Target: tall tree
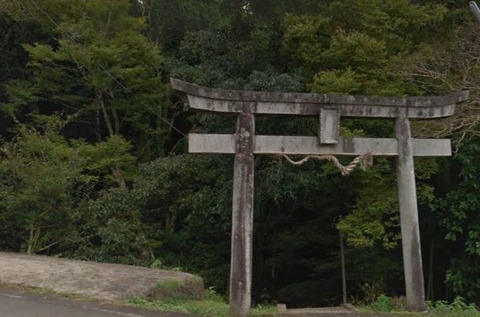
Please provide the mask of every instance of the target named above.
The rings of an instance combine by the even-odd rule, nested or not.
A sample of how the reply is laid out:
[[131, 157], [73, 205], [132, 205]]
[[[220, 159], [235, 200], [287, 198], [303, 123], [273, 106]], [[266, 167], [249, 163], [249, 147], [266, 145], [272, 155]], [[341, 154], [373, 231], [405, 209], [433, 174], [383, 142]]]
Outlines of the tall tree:
[[[29, 61], [25, 80], [18, 80], [9, 84], [8, 91], [10, 99], [8, 105], [16, 109], [33, 110], [42, 115], [49, 115], [55, 112], [60, 112], [74, 124], [65, 128], [76, 137], [94, 138], [99, 141], [107, 137], [113, 137], [128, 133], [130, 137], [136, 139], [134, 143], [140, 153], [148, 153], [147, 147], [153, 142], [163, 145], [167, 142], [170, 126], [162, 100], [162, 88], [158, 72], [160, 57], [159, 51], [142, 33], [145, 29], [144, 19], [129, 16], [129, 1], [81, 1], [69, 2], [68, 8], [58, 7], [46, 0], [22, 3], [26, 7], [17, 7], [20, 13], [26, 14], [23, 9], [32, 16], [25, 15], [23, 19], [33, 19], [42, 25], [54, 42], [35, 43], [24, 47], [29, 54]], [[120, 186], [124, 186], [124, 176], [119, 168], [113, 170]], [[165, 155], [162, 150], [152, 155]]]

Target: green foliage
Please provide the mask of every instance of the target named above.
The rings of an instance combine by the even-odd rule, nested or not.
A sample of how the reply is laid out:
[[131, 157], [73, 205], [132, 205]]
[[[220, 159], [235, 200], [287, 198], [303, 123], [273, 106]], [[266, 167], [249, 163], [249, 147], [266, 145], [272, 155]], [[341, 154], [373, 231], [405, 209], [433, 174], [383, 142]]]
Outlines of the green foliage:
[[299, 15], [287, 14], [284, 21], [285, 33], [284, 31], [282, 46], [284, 54], [293, 60], [293, 66], [297, 66], [304, 67], [308, 70], [317, 68], [321, 62], [321, 57], [323, 52], [328, 47], [331, 31], [331, 27], [329, 27], [330, 18], [322, 16]]
[[[146, 152], [144, 138], [148, 135], [157, 142], [166, 144], [168, 131], [165, 124], [165, 108], [158, 106], [164, 97], [158, 89], [159, 80], [157, 71], [160, 60], [159, 50], [142, 33], [146, 26], [143, 18], [129, 16], [130, 3], [126, 0], [120, 1], [72, 1], [62, 10], [45, 0], [40, 5], [52, 5], [52, 10], [36, 12], [33, 17], [38, 19], [42, 28], [51, 38], [47, 41], [25, 44], [24, 48], [30, 57], [23, 78], [9, 82], [7, 86], [8, 99], [7, 106], [18, 116], [24, 112], [48, 115], [57, 112], [69, 119], [66, 129], [88, 124], [90, 131], [82, 129], [83, 134], [75, 136], [102, 140], [107, 137], [116, 137], [126, 132], [136, 140], [135, 145], [137, 151]], [[49, 16], [46, 22], [39, 19], [45, 16]], [[157, 155], [164, 155], [163, 149]], [[118, 179], [121, 186], [124, 179]], [[156, 120], [155, 115], [164, 119]]]
[[[371, 170], [367, 171], [361, 181], [359, 188], [356, 204], [352, 212], [339, 222], [337, 228], [341, 231], [346, 234], [349, 243], [356, 247], [373, 247], [378, 241], [387, 249], [396, 247], [400, 237], [399, 224], [398, 201], [396, 183], [395, 169], [391, 161], [384, 159], [378, 159]], [[416, 162], [424, 162], [416, 167], [416, 175], [419, 182], [417, 186], [417, 199], [419, 205], [427, 205], [433, 201], [433, 188], [427, 183], [422, 183], [421, 179], [429, 179], [433, 173], [437, 171], [436, 165], [434, 161], [425, 161], [417, 160]]]
[[222, 15], [220, 9], [222, 1], [214, 0], [201, 1], [189, 0], [170, 1], [166, 0], [157, 1], [155, 0], [146, 0], [139, 4], [141, 13], [147, 20], [149, 38], [154, 42], [159, 44], [164, 49], [168, 51], [177, 49], [186, 32], [208, 27], [213, 27], [227, 23], [226, 17]]
[[151, 262], [151, 244], [147, 236], [148, 231], [146, 225], [141, 222], [141, 215], [138, 207], [138, 203], [126, 189], [114, 188], [103, 192], [99, 198], [85, 201], [77, 210], [74, 216], [75, 230], [71, 232], [64, 244], [64, 255], [80, 259], [102, 262], [117, 263], [136, 265], [145, 265]]
[[478, 266], [476, 264], [480, 258], [480, 227], [478, 207], [480, 202], [476, 193], [478, 187], [479, 175], [478, 167], [475, 160], [479, 153], [480, 147], [477, 141], [472, 141], [462, 147], [460, 152], [456, 155], [456, 161], [461, 169], [459, 176], [458, 182], [452, 190], [443, 198], [437, 201], [435, 208], [435, 212], [441, 214], [440, 221], [441, 225], [447, 229], [446, 238], [458, 242], [463, 254], [457, 258], [452, 260], [452, 268], [447, 272], [446, 281], [451, 284], [456, 294], [464, 296], [468, 300], [473, 301], [478, 298], [480, 282]]
[[[85, 162], [78, 154], [78, 150], [70, 147], [60, 138], [51, 139], [34, 131], [23, 128], [14, 141], [3, 146], [2, 160], [0, 166], [0, 196], [1, 220], [7, 228], [22, 228], [16, 232], [10, 232], [14, 240], [23, 239], [22, 249], [29, 253], [33, 253], [45, 250], [52, 246], [57, 244], [67, 229], [64, 225], [70, 221], [70, 215], [76, 204], [75, 198], [71, 194], [74, 188], [81, 180], [81, 173]], [[10, 244], [10, 248], [19, 247]]]
[[281, 71], [275, 70], [272, 64], [276, 62], [276, 53], [271, 51], [275, 40], [279, 40], [276, 36], [270, 37], [271, 28], [251, 33], [248, 38], [240, 42], [234, 38], [229, 30], [222, 30], [200, 31], [187, 33], [180, 47], [181, 60], [172, 60], [172, 67], [171, 71], [174, 76], [193, 82], [207, 86], [234, 89], [243, 89], [251, 80], [255, 80], [256, 74], [265, 73], [271, 78], [280, 77], [287, 78], [291, 76], [281, 75]]
[[369, 36], [369, 35], [359, 32], [346, 33], [345, 31], [339, 31], [333, 35], [329, 48], [324, 54], [326, 60], [332, 68], [342, 68], [347, 65], [364, 73], [366, 73], [370, 70], [381, 67], [385, 60], [387, 55], [385, 43]]
[[[351, 213], [344, 218], [338, 223], [337, 228], [346, 235], [349, 244], [356, 247], [374, 247], [376, 243], [380, 243], [384, 248], [389, 249], [395, 248], [400, 238], [398, 204], [395, 169], [394, 162], [386, 159], [376, 159], [372, 168], [365, 173], [361, 179], [355, 205]], [[435, 160], [431, 159], [415, 159], [415, 163], [416, 177], [418, 181], [417, 186], [417, 199], [419, 206], [432, 204], [434, 198], [433, 188], [428, 182], [432, 176], [438, 171], [438, 166]]]
[[[475, 305], [466, 303], [464, 299], [460, 297], [456, 297], [451, 303], [444, 301], [427, 302], [428, 312], [428, 316], [439, 317], [454, 317], [458, 316], [463, 317], [476, 317], [480, 316], [480, 312]], [[400, 316], [420, 316], [425, 313], [421, 313], [407, 312], [405, 305], [405, 298], [388, 297], [382, 294], [370, 305], [360, 308], [361, 311], [372, 312], [370, 311], [389, 313]]]
[[86, 170], [91, 178], [98, 181], [102, 181], [106, 184], [113, 186], [117, 183], [115, 181], [125, 180], [132, 181], [136, 171], [134, 164], [136, 159], [130, 154], [131, 144], [122, 137], [120, 136], [113, 136], [108, 138], [103, 142], [92, 145], [79, 140], [74, 140], [71, 142], [81, 150], [80, 154], [86, 163]]
[[480, 316], [480, 312], [477, 307], [473, 304], [467, 304], [462, 297], [456, 297], [452, 303], [448, 303], [447, 301], [437, 301], [432, 303], [428, 303], [429, 309], [434, 316], [445, 317], [451, 316], [468, 317], [476, 317]]
[[395, 68], [397, 55], [404, 52], [409, 52], [419, 43], [428, 41], [428, 35], [433, 25], [441, 22], [446, 13], [446, 9], [440, 5], [423, 6], [410, 4], [408, 0], [392, 1], [365, 0], [352, 2], [333, 1], [322, 5], [318, 15], [304, 15], [294, 14], [286, 15], [284, 22], [285, 30], [282, 43], [284, 56], [289, 61], [292, 68], [299, 69], [309, 83], [313, 77], [312, 92], [360, 93], [371, 95], [403, 95], [415, 89], [410, 83], [397, 76], [390, 76], [391, 68]]
[[478, 297], [478, 292], [480, 285], [480, 270], [477, 265], [478, 261], [478, 256], [465, 256], [452, 259], [450, 268], [447, 270], [445, 280], [449, 285], [451, 285], [455, 293], [464, 295], [468, 300], [475, 301]]
[[428, 34], [433, 31], [430, 28], [435, 26], [442, 22], [447, 11], [443, 5], [439, 4], [420, 5], [414, 4], [408, 0], [402, 0], [398, 1], [390, 0], [386, 1], [374, 0], [362, 0], [351, 3], [347, 3], [342, 1], [333, 1], [327, 6], [325, 14], [335, 14], [335, 12], [341, 13], [345, 18], [337, 19], [338, 26], [348, 31], [353, 30], [362, 32], [372, 37], [385, 42], [390, 52], [394, 54], [407, 49], [411, 49], [414, 45], [420, 41], [429, 41]]
[[344, 71], [343, 70], [327, 71], [323, 71], [315, 74], [311, 87], [311, 91], [315, 93], [335, 93], [352, 94], [356, 94], [362, 91], [361, 77], [349, 68]]
[[214, 285], [221, 290], [225, 290], [225, 280], [228, 274], [229, 243], [228, 234], [230, 227], [230, 199], [231, 187], [229, 183], [231, 172], [230, 160], [218, 157], [182, 155], [163, 158], [142, 165], [133, 186], [131, 193], [140, 204], [142, 212], [142, 222], [148, 226], [150, 234], [150, 240], [155, 244], [152, 250], [155, 257], [161, 262], [164, 267], [180, 267], [184, 270], [196, 273], [204, 278], [206, 285]]
[[444, 218], [442, 223], [448, 230], [447, 239], [456, 240], [458, 234], [466, 233], [465, 250], [468, 254], [476, 255], [480, 255], [479, 235], [480, 223], [474, 220], [478, 218], [478, 212], [477, 207], [480, 202], [475, 190], [478, 186], [478, 168], [474, 161], [477, 156], [480, 152], [480, 144], [474, 141], [462, 147], [456, 158], [461, 166], [460, 181], [455, 190], [452, 190], [444, 199], [439, 202], [438, 209], [448, 211], [448, 218]]
[[[0, 196], [1, 220], [7, 228], [15, 228], [16, 232], [5, 231], [6, 240], [2, 247], [17, 250], [21, 249], [29, 253], [46, 252], [51, 250], [67, 255], [90, 259], [129, 262], [121, 257], [145, 257], [146, 244], [143, 230], [137, 214], [130, 209], [132, 203], [123, 189], [113, 189], [97, 199], [97, 187], [107, 184], [112, 175], [107, 169], [117, 164], [122, 167], [131, 164], [131, 157], [127, 154], [128, 146], [122, 146], [122, 140], [112, 140], [96, 145], [88, 145], [83, 142], [77, 141], [70, 144], [48, 125], [43, 133], [29, 130], [23, 126], [17, 136], [10, 142], [3, 145], [3, 155], [0, 167]], [[91, 251], [92, 244], [96, 246], [101, 251]]]
[[383, 294], [379, 296], [378, 297], [375, 303], [373, 303], [372, 307], [375, 311], [384, 312], [391, 312], [393, 309], [392, 304], [391, 306], [390, 298]]

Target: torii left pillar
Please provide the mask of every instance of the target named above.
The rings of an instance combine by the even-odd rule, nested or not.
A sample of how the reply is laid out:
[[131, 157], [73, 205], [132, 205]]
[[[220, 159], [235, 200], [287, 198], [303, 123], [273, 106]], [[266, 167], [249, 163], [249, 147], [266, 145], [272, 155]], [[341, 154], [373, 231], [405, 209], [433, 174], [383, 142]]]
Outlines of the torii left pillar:
[[244, 102], [242, 111], [238, 116], [235, 137], [235, 155], [233, 184], [232, 219], [231, 257], [229, 297], [230, 301], [230, 312], [232, 316], [241, 317], [245, 317], [249, 315], [251, 305], [252, 261], [253, 219], [254, 185], [254, 159], [255, 139], [254, 116], [252, 112], [253, 104]]

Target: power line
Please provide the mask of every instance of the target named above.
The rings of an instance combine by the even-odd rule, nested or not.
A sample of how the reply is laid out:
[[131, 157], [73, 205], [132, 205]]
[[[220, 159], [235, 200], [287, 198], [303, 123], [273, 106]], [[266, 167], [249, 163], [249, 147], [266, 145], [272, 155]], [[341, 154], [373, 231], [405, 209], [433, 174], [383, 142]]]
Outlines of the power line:
[[[160, 120], [166, 124], [173, 130], [177, 132], [182, 136], [186, 137], [186, 135], [172, 124], [160, 114], [156, 112], [153, 108], [146, 104], [133, 92], [114, 76], [102, 65], [98, 64], [101, 70], [109, 77], [113, 80], [125, 91], [137, 100], [138, 100], [141, 105], [157, 116]], [[28, 0], [35, 5], [38, 9], [57, 29], [61, 29], [60, 24], [50, 15], [34, 0]], [[28, 9], [28, 5], [24, 3], [24, 0], [19, 0], [23, 8], [36, 20], [41, 24], [41, 22], [38, 18], [32, 11]], [[70, 33], [65, 33], [69, 41], [75, 43], [74, 35]], [[91, 84], [99, 88], [100, 87], [85, 76], [83, 78]], [[56, 41], [59, 39], [50, 33], [50, 32], [46, 31], [49, 36]]]

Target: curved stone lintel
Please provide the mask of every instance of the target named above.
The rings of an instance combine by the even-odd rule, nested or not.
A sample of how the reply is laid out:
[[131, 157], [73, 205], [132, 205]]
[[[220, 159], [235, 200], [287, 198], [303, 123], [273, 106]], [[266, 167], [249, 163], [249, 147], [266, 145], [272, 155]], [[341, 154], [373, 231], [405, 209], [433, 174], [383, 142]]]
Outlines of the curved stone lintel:
[[339, 108], [341, 116], [383, 118], [394, 118], [404, 116], [411, 118], [435, 118], [452, 116], [456, 104], [466, 101], [469, 95], [469, 91], [461, 91], [445, 96], [415, 97], [394, 97], [339, 95], [331, 94], [291, 93], [226, 90], [210, 88], [200, 86], [173, 78], [171, 78], [172, 88], [184, 92], [188, 95], [191, 108], [208, 111], [238, 113], [242, 112], [242, 104], [246, 102], [253, 103], [253, 113], [260, 114], [280, 114], [318, 116], [322, 107]]

